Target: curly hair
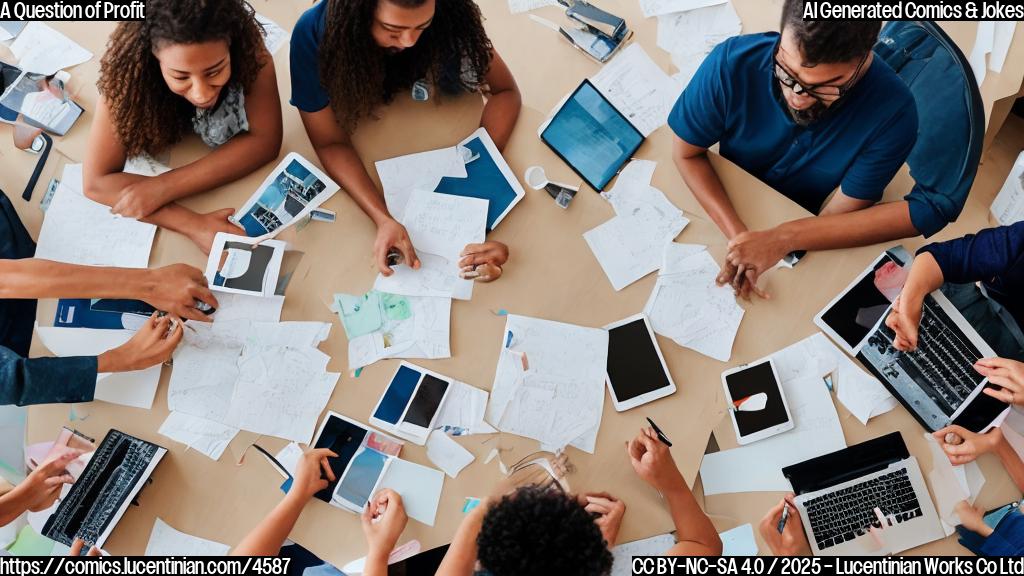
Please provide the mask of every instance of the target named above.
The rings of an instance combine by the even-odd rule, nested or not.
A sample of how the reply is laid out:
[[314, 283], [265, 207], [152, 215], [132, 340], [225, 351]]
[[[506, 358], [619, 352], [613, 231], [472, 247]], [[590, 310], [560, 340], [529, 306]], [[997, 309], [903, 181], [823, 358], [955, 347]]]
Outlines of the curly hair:
[[[352, 131], [361, 119], [371, 114], [379, 105], [391, 102], [397, 92], [410, 87], [417, 80], [425, 78], [446, 93], [477, 90], [488, 72], [491, 62], [492, 45], [483, 27], [483, 18], [479, 8], [473, 0], [436, 0], [435, 14], [430, 26], [424, 30], [415, 46], [392, 55], [378, 45], [372, 35], [378, 0], [321, 0], [326, 2], [326, 25], [320, 45], [320, 55], [330, 55], [319, 59], [319, 74], [338, 122], [346, 130]], [[412, 8], [421, 6], [426, 0], [386, 0], [401, 7]], [[463, 62], [478, 81], [475, 85], [460, 77]]]
[[265, 32], [255, 17], [255, 10], [244, 0], [148, 0], [146, 20], [120, 23], [111, 35], [106, 52], [102, 58], [98, 89], [107, 102], [116, 132], [128, 155], [157, 154], [179, 141], [192, 130], [192, 118], [196, 110], [187, 100], [172, 92], [163, 78], [154, 50], [161, 44], [193, 44], [219, 40], [226, 40], [230, 49], [231, 77], [229, 82], [248, 92], [266, 61], [263, 39]]
[[546, 576], [602, 576], [610, 574], [613, 558], [593, 517], [574, 496], [539, 486], [526, 486], [504, 497], [487, 511], [477, 539], [479, 561], [484, 568], [495, 576]]
[[842, 63], [863, 57], [873, 46], [877, 40], [881, 27], [881, 21], [861, 21], [847, 20], [837, 21], [815, 20], [805, 20], [803, 16], [806, 0], [786, 0], [783, 7], [780, 30], [790, 29], [804, 54], [805, 60], [804, 65], [809, 67], [818, 64]]

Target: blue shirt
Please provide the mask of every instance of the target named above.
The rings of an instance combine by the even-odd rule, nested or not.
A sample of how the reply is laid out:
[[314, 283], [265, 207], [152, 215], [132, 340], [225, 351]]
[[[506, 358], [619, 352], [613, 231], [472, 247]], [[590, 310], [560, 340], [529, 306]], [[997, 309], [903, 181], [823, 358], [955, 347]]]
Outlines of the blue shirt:
[[[85, 402], [93, 400], [97, 371], [97, 357], [38, 358], [26, 359], [29, 352], [36, 313], [36, 300], [0, 299], [0, 404], [24, 405], [50, 403]], [[0, 259], [32, 258], [36, 246], [22, 224], [13, 206], [5, 194], [0, 190]]]
[[707, 57], [677, 101], [667, 120], [675, 133], [688, 144], [706, 148], [718, 142], [720, 154], [815, 214], [829, 195], [839, 186], [848, 197], [876, 202], [882, 198], [884, 189], [905, 161], [916, 141], [917, 125], [916, 104], [908, 88], [886, 63], [876, 57], [860, 80], [848, 92], [837, 107], [821, 119], [804, 128], [793, 121], [781, 100], [780, 83], [774, 78], [774, 49], [779, 37], [776, 32], [733, 37], [719, 44]]
[[944, 281], [957, 284], [982, 282], [989, 297], [1003, 306], [1014, 318], [1019, 326], [1024, 327], [1024, 301], [1021, 296], [1024, 292], [1024, 221], [1012, 225], [986, 229], [958, 239], [927, 245], [919, 251], [932, 253], [942, 272]]
[[[292, 32], [290, 44], [290, 65], [292, 93], [290, 103], [301, 111], [310, 113], [320, 111], [329, 105], [330, 98], [320, 79], [320, 46], [326, 26], [326, 17], [328, 0], [320, 0], [317, 4], [305, 11], [298, 20]], [[444, 93], [452, 94], [478, 86], [484, 80], [476, 78], [474, 73], [468, 69], [461, 54], [446, 54], [447, 60], [442, 67], [441, 76], [438, 80], [439, 87]], [[432, 31], [428, 28], [420, 38], [420, 42], [424, 42]], [[416, 50], [415, 46], [407, 50]]]
[[957, 527], [960, 543], [979, 556], [991, 557], [1004, 556], [1024, 556], [1024, 514], [1018, 511], [1012, 511], [999, 521], [992, 534], [985, 538], [961, 526]]

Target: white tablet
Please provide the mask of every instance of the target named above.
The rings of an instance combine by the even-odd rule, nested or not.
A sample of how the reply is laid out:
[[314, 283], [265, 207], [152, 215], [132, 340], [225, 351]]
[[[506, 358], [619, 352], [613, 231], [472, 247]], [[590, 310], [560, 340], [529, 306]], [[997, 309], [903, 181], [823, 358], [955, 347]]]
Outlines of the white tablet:
[[[725, 395], [738, 444], [745, 445], [794, 428], [794, 423], [773, 361], [769, 358], [749, 365], [742, 366], [723, 372], [722, 378]], [[767, 397], [761, 406], [755, 401], [744, 404], [745, 400], [753, 398], [761, 393]]]
[[814, 317], [814, 323], [850, 356], [856, 356], [878, 324], [884, 317], [893, 299], [902, 287], [899, 276], [902, 269], [902, 263], [893, 258], [888, 252], [884, 252], [877, 258], [845, 289], [820, 312]]
[[638, 314], [604, 327], [609, 334], [606, 381], [616, 411], [624, 411], [669, 395], [675, 392], [676, 388], [656, 340], [653, 330], [644, 314]]
[[369, 421], [372, 425], [416, 444], [424, 445], [451, 386], [452, 379], [406, 362], [402, 362], [375, 408]]

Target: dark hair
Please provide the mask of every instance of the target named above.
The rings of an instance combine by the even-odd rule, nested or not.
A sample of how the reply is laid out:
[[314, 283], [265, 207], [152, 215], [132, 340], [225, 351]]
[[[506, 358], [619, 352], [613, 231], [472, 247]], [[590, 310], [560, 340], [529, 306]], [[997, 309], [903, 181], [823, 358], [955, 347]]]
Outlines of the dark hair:
[[527, 486], [505, 496], [485, 514], [477, 542], [479, 560], [483, 568], [495, 576], [576, 576], [601, 576], [609, 574], [612, 566], [612, 556], [592, 515], [575, 497], [556, 490], [538, 486]]
[[862, 58], [873, 46], [877, 40], [881, 27], [881, 22], [877, 21], [841, 20], [843, 21], [807, 20], [803, 19], [805, 0], [785, 0], [782, 11], [780, 31], [788, 29], [792, 32], [802, 51], [805, 59], [804, 65], [808, 67], [819, 64], [840, 63]]
[[[404, 8], [415, 8], [423, 5], [426, 0], [321, 0], [327, 2], [325, 30], [319, 47], [319, 71], [321, 82], [328, 94], [333, 112], [343, 129], [350, 131], [379, 105], [390, 102], [398, 91], [412, 86], [415, 81], [425, 78], [449, 93], [457, 88], [477, 90], [488, 72], [491, 61], [492, 45], [484, 29], [482, 15], [474, 0], [436, 0], [435, 14], [430, 26], [423, 31], [415, 46], [395, 54], [389, 54], [375, 42], [371, 31], [379, 1], [387, 1]], [[472, 83], [460, 78], [460, 68], [464, 62], [478, 82]]]
[[226, 40], [230, 49], [231, 75], [230, 83], [248, 92], [268, 58], [263, 42], [264, 30], [255, 18], [255, 10], [244, 0], [148, 0], [145, 20], [120, 23], [111, 36], [101, 63], [100, 75], [97, 85], [100, 93], [106, 100], [116, 132], [128, 155], [133, 156], [143, 153], [156, 154], [176, 143], [191, 131], [195, 108], [185, 99], [173, 93], [166, 84], [153, 50], [163, 43], [178, 44], [193, 44], [219, 40]]

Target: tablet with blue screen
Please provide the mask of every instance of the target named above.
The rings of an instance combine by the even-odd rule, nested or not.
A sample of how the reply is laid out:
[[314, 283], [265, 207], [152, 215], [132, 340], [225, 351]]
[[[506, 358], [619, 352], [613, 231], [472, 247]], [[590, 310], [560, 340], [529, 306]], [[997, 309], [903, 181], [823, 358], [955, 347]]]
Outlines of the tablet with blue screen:
[[593, 86], [589, 80], [584, 80], [555, 114], [540, 136], [547, 145], [596, 191], [602, 191], [645, 140], [643, 134]]

